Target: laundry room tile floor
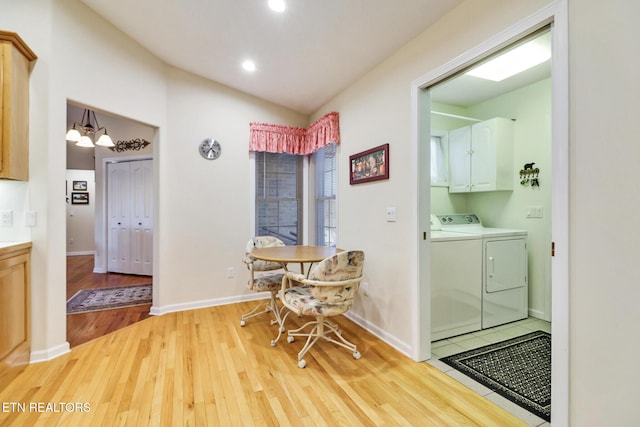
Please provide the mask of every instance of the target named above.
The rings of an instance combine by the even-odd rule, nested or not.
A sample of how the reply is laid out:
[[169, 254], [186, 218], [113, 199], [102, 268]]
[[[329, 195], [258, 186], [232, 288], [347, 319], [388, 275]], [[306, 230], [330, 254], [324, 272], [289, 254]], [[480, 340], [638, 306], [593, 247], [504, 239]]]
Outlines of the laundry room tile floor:
[[476, 348], [502, 341], [536, 331], [540, 330], [551, 333], [551, 323], [531, 317], [523, 320], [480, 331], [432, 342], [432, 359], [427, 362], [445, 373], [519, 418], [531, 426], [551, 426], [546, 421], [515, 404], [439, 360], [441, 358]]

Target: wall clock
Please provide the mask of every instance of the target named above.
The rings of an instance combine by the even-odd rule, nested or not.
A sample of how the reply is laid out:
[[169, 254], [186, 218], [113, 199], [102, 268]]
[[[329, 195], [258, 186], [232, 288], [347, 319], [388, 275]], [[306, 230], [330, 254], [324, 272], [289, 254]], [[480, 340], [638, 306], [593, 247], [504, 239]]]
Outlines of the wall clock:
[[203, 158], [210, 160], [214, 160], [220, 157], [221, 153], [221, 146], [219, 142], [211, 138], [207, 138], [200, 143], [199, 147], [199, 151]]

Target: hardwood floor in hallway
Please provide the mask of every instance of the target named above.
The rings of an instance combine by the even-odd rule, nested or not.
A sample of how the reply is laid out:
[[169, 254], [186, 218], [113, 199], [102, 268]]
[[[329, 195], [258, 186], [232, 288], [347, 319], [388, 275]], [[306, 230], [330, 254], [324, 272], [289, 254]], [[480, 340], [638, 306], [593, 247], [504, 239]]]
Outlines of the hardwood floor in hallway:
[[[71, 347], [90, 341], [149, 317], [151, 304], [86, 313], [72, 314], [67, 314], [67, 340]], [[112, 287], [125, 286], [151, 282], [152, 277], [112, 273], [93, 273], [94, 263], [94, 255], [84, 255], [67, 257], [67, 300], [76, 294], [79, 290]]]

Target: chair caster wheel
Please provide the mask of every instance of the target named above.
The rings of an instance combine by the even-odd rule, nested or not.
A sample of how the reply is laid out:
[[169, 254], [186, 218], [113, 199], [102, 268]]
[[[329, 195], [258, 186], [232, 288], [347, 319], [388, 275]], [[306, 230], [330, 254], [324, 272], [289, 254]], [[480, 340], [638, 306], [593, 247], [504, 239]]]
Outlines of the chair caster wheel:
[[302, 369], [306, 367], [306, 361], [304, 359], [300, 359], [298, 362], [298, 367]]
[[288, 336], [287, 338], [287, 342], [290, 343], [294, 342], [294, 337], [292, 336]]
[[280, 333], [284, 333], [285, 332], [285, 328], [284, 327], [280, 327], [279, 331]]
[[246, 325], [246, 321], [245, 320], [241, 320], [240, 325], [242, 327], [244, 327]]
[[277, 343], [278, 342], [274, 340], [273, 339], [270, 343], [272, 347], [275, 347]]
[[356, 350], [353, 354], [353, 358], [357, 360], [361, 358], [361, 354], [357, 351]]

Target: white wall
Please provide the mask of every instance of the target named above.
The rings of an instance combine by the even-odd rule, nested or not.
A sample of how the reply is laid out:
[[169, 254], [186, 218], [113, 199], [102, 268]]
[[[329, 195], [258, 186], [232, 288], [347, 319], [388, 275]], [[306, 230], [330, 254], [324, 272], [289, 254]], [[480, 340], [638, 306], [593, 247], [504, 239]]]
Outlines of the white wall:
[[[303, 126], [308, 126], [308, 117], [258, 99], [221, 85], [175, 69], [167, 71], [168, 97], [167, 113], [169, 130], [163, 158], [161, 187], [163, 195], [160, 210], [165, 226], [159, 233], [170, 239], [170, 246], [161, 248], [160, 258], [170, 262], [163, 262], [159, 277], [163, 284], [159, 297], [153, 304], [162, 311], [166, 306], [200, 301], [214, 303], [222, 299], [246, 294], [246, 269], [241, 260], [244, 246], [254, 232], [251, 228], [253, 198], [248, 147], [249, 141], [249, 123], [253, 121]], [[199, 155], [198, 146], [202, 140], [209, 137], [219, 140], [223, 152], [217, 160], [205, 160]], [[237, 273], [234, 278], [227, 278], [227, 267], [233, 267]]]
[[[66, 225], [66, 241], [67, 255], [85, 255], [94, 254], [95, 250], [95, 245], [94, 234], [96, 194], [95, 189], [95, 174], [93, 170], [74, 170], [70, 169], [66, 171], [66, 198], [67, 202], [66, 209], [67, 218]], [[89, 194], [89, 204], [73, 204], [73, 193], [77, 192], [85, 192]], [[87, 190], [74, 190], [73, 185], [74, 181], [83, 181], [87, 183]]]
[[638, 106], [640, 83], [637, 77], [640, 64], [637, 42], [640, 36], [637, 19], [640, 14], [640, 2], [624, 0], [601, 1], [595, 0], [569, 1], [570, 103], [570, 244], [570, 368], [571, 390], [570, 402], [572, 426], [627, 426], [637, 424], [640, 405], [638, 357], [640, 353], [640, 324], [638, 264], [640, 229], [637, 225], [637, 214], [640, 210], [638, 184], [634, 177], [640, 156]]

